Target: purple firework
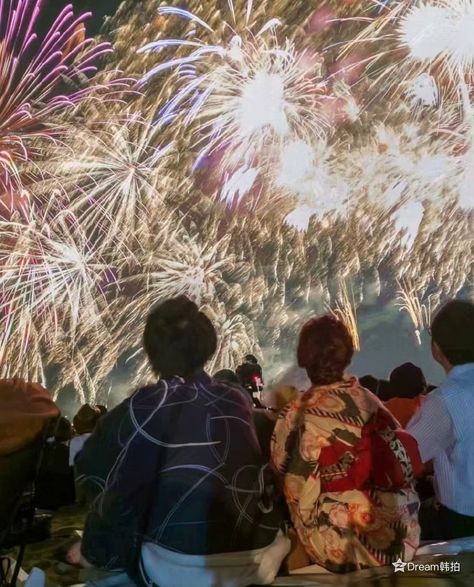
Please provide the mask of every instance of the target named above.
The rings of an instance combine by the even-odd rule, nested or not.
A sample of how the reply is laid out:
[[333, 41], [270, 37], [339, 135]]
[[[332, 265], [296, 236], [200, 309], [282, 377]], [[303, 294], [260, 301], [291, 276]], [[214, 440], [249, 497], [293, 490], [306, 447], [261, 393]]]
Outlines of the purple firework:
[[76, 103], [85, 97], [92, 89], [88, 84], [83, 84], [98, 70], [94, 64], [99, 56], [112, 51], [109, 43], [97, 43], [92, 39], [86, 37], [84, 23], [90, 15], [88, 12], [76, 18], [71, 5], [66, 6], [58, 15], [46, 33], [41, 36], [37, 34], [40, 15], [44, 4], [44, 0], [0, 0], [0, 202], [5, 195], [9, 197], [18, 192], [21, 185], [17, 166], [19, 162], [29, 160], [30, 139], [40, 136], [50, 136], [54, 129], [47, 126], [49, 116], [54, 112]]

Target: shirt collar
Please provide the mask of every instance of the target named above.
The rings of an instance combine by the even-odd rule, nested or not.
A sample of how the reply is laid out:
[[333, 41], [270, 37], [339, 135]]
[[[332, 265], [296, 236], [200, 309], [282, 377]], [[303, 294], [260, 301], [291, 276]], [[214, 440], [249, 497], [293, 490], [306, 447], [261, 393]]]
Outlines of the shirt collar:
[[465, 375], [463, 374], [468, 373], [473, 370], [474, 370], [474, 363], [468, 363], [466, 364], [454, 366], [451, 370], [448, 375], [449, 378], [453, 378], [460, 375]]
[[210, 376], [203, 370], [200, 370], [195, 373], [192, 378], [185, 381], [184, 379], [178, 376], [173, 377], [168, 380], [171, 381], [176, 380], [183, 384], [190, 384], [197, 383], [206, 384], [210, 382], [211, 380]]

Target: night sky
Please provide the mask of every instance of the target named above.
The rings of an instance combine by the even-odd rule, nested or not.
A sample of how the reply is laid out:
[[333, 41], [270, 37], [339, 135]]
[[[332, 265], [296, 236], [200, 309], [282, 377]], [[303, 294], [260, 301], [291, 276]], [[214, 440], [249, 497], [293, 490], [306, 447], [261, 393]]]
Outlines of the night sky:
[[[61, 10], [69, 4], [73, 5], [77, 14], [85, 12], [92, 12], [93, 16], [89, 20], [87, 24], [89, 34], [94, 35], [98, 33], [105, 17], [114, 14], [123, 0], [44, 0], [43, 19], [43, 26], [40, 28], [43, 30], [47, 28]], [[141, 0], [135, 0], [138, 2]]]

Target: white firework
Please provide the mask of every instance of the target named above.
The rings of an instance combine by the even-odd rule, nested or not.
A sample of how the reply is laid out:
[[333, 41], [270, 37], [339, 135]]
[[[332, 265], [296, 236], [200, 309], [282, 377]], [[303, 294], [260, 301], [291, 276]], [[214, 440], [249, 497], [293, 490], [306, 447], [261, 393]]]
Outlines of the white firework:
[[396, 229], [403, 232], [404, 236], [403, 240], [407, 249], [412, 249], [418, 235], [420, 226], [424, 216], [424, 207], [422, 203], [416, 200], [414, 201], [409, 201], [396, 208], [392, 215]]
[[240, 363], [244, 355], [250, 353], [254, 354], [258, 356], [262, 354], [260, 348], [256, 342], [256, 335], [252, 321], [242, 314], [227, 315], [227, 314], [222, 304], [213, 304], [213, 307], [207, 306], [202, 309], [212, 321], [216, 329], [218, 337], [218, 342], [216, 352], [209, 363], [207, 367], [210, 373], [214, 373], [221, 369], [235, 369]]
[[70, 208], [90, 231], [100, 233], [100, 242], [105, 246], [112, 242], [116, 245], [137, 243], [135, 235], [146, 225], [151, 214], [162, 202], [168, 176], [166, 172], [167, 158], [174, 144], [161, 145], [158, 129], [149, 122], [134, 115], [98, 123], [90, 128], [72, 129], [70, 138], [71, 156], [65, 156], [62, 144], [49, 163], [53, 166], [55, 176], [63, 189], [67, 190], [70, 200]]
[[221, 272], [232, 263], [233, 257], [227, 253], [230, 238], [227, 236], [210, 244], [201, 241], [196, 237], [192, 238], [182, 227], [177, 227], [173, 234], [168, 228], [162, 231], [163, 239], [157, 238], [157, 250], [150, 251], [149, 255], [140, 262], [140, 273], [122, 279], [121, 284], [126, 291], [130, 286], [139, 293], [127, 301], [127, 308], [123, 314], [125, 326], [123, 330], [126, 341], [125, 348], [133, 348], [141, 338], [141, 332], [137, 333], [136, 325], [140, 324], [152, 306], [166, 299], [180, 295], [186, 295], [199, 305], [212, 301], [215, 295], [215, 287], [223, 282]]
[[439, 91], [435, 79], [430, 75], [426, 73], [423, 73], [418, 76], [410, 83], [406, 93], [410, 101], [413, 108], [415, 108], [419, 106], [434, 107], [439, 103]]
[[349, 173], [347, 181], [351, 186], [354, 198], [358, 193], [364, 194], [372, 203], [388, 210], [394, 206], [411, 201], [441, 203], [450, 192], [459, 169], [458, 159], [452, 153], [452, 148], [447, 140], [434, 137], [426, 128], [414, 123], [408, 123], [395, 126], [380, 124], [376, 126], [372, 142], [357, 150], [351, 151], [346, 158], [343, 173]]
[[186, 19], [214, 38], [221, 34], [221, 43], [209, 45], [205, 40], [184, 38], [160, 40], [147, 45], [140, 50], [158, 52], [171, 47], [192, 50], [187, 56], [160, 63], [143, 77], [143, 83], [166, 70], [175, 69], [176, 75], [171, 81], [178, 89], [160, 113], [160, 122], [163, 126], [178, 117], [185, 124], [195, 123], [196, 145], [199, 151], [198, 161], [203, 157], [218, 150], [225, 150], [224, 164], [236, 167], [257, 157], [267, 145], [280, 144], [290, 137], [303, 139], [324, 135], [329, 123], [322, 107], [327, 91], [322, 75], [320, 60], [305, 52], [299, 53], [290, 39], [279, 45], [275, 31], [280, 22], [276, 19], [271, 20], [254, 35], [252, 21], [252, 1], [248, 2], [241, 33], [235, 30], [238, 25], [233, 3], [229, 0], [229, 6], [234, 23], [223, 22], [222, 32], [217, 31], [197, 16], [185, 10], [164, 6], [158, 11], [163, 15], [174, 15]]
[[[465, 112], [470, 112], [469, 88], [466, 79], [470, 74], [474, 65], [474, 37], [472, 33], [474, 25], [474, 0], [394, 0], [387, 5], [382, 14], [376, 14], [366, 29], [347, 45], [351, 49], [361, 43], [370, 43], [372, 50], [379, 42], [380, 50], [376, 51], [367, 59], [368, 71], [374, 75], [373, 86], [382, 96], [389, 90], [398, 93], [402, 90], [406, 92], [411, 102], [415, 99], [418, 107], [421, 101], [426, 106], [438, 105], [441, 92], [446, 101], [462, 105]], [[378, 0], [374, 0], [374, 4], [380, 4]]]
[[249, 193], [254, 186], [260, 172], [258, 168], [252, 167], [244, 164], [231, 174], [226, 174], [224, 178], [224, 183], [220, 195], [220, 200], [224, 202], [229, 206], [240, 203], [244, 196]]
[[319, 142], [313, 145], [300, 141], [292, 141], [281, 149], [279, 164], [274, 181], [276, 186], [297, 197], [298, 206], [286, 219], [287, 223], [301, 229], [307, 228], [311, 216], [316, 215], [320, 216], [333, 211], [340, 213], [345, 209], [350, 193], [348, 184], [341, 178], [337, 174], [331, 166], [332, 150], [323, 142]]
[[10, 220], [0, 219], [0, 357], [9, 357], [9, 369], [23, 372], [24, 363], [32, 363], [33, 375], [41, 371], [40, 366], [25, 358], [37, 348], [37, 359], [41, 362], [41, 356], [48, 351], [60, 333], [65, 333], [72, 349], [78, 324], [91, 324], [100, 320], [102, 311], [103, 288], [110, 278], [109, 267], [101, 261], [94, 246], [88, 241], [75, 217], [70, 211], [55, 212], [53, 203], [41, 210], [32, 205], [22, 216]]
[[231, 237], [225, 237], [214, 243], [202, 243], [195, 237], [179, 239], [171, 251], [167, 254], [163, 253], [156, 260], [156, 269], [150, 272], [149, 277], [150, 290], [157, 299], [164, 299], [180, 295], [186, 295], [199, 305], [213, 299], [215, 294], [215, 286], [221, 279], [221, 270], [229, 264], [233, 258], [226, 253]]
[[451, 26], [449, 10], [444, 6], [437, 4], [423, 2], [419, 2], [410, 8], [407, 13], [402, 18], [398, 29], [399, 33], [400, 42], [408, 48], [410, 52], [410, 56], [417, 61], [424, 62], [433, 62], [448, 49], [449, 43], [449, 35]]

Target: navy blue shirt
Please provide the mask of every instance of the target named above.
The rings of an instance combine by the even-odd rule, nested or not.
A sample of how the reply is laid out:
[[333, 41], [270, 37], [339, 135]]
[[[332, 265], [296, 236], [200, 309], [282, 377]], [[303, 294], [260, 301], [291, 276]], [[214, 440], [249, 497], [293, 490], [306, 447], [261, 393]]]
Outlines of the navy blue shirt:
[[159, 381], [156, 385], [142, 388], [100, 420], [97, 428], [75, 461], [78, 481], [91, 506], [83, 538], [83, 555], [94, 565], [111, 569], [129, 568], [143, 541], [150, 541], [168, 549], [187, 554], [209, 554], [249, 550], [269, 545], [275, 538], [281, 518], [278, 508], [274, 503], [273, 478], [260, 450], [253, 423], [251, 408], [242, 393], [201, 373], [195, 379], [186, 382], [179, 378]]

